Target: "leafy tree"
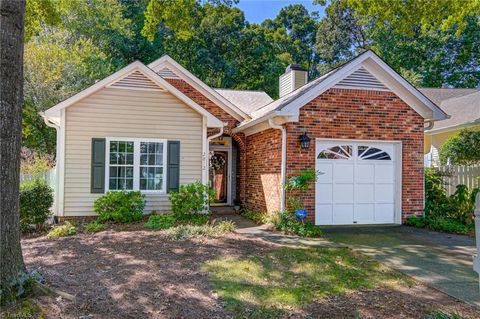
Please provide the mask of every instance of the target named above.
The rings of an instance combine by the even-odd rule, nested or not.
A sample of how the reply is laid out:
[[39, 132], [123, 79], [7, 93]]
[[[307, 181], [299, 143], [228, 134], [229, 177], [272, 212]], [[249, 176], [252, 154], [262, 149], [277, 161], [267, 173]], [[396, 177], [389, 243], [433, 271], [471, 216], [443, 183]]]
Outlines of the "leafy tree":
[[26, 271], [22, 255], [20, 240], [19, 215], [19, 188], [20, 166], [22, 100], [23, 94], [23, 61], [24, 27], [25, 1], [15, 0], [1, 0], [0, 5], [0, 133], [0, 249], [0, 304], [5, 302], [15, 297], [17, 288], [23, 287], [24, 283], [20, 281]]
[[440, 161], [444, 166], [449, 160], [452, 165], [470, 165], [480, 163], [480, 131], [469, 130], [467, 129], [462, 131], [458, 134], [449, 138], [442, 146], [440, 150]]

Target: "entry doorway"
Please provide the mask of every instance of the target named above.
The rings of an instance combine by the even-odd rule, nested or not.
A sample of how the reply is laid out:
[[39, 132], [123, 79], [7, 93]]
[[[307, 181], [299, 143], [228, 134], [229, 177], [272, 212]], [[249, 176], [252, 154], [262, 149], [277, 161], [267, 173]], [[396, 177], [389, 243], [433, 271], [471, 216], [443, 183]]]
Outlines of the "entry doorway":
[[212, 140], [210, 144], [209, 179], [209, 186], [215, 190], [216, 192], [215, 200], [210, 204], [220, 206], [231, 206], [231, 182], [232, 160], [232, 145], [230, 136]]

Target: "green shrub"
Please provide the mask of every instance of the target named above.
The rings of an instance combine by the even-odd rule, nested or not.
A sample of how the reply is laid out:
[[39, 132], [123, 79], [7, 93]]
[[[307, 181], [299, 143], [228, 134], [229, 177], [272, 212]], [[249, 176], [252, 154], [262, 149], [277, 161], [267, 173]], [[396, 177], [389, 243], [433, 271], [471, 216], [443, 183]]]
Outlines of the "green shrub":
[[44, 224], [52, 214], [50, 210], [54, 200], [53, 197], [53, 190], [47, 185], [45, 181], [39, 180], [29, 182], [23, 183], [21, 184], [19, 197], [20, 203], [20, 226], [22, 231], [28, 231], [34, 226], [37, 230], [43, 227]]
[[427, 316], [426, 319], [461, 319], [463, 318], [459, 315], [455, 313], [451, 314], [446, 313], [442, 311], [437, 311]]
[[146, 228], [154, 230], [167, 229], [172, 227], [175, 226], [177, 220], [174, 214], [152, 214], [144, 225]]
[[102, 223], [96, 220], [86, 224], [84, 228], [87, 233], [94, 233], [99, 232], [105, 230], [105, 225]]
[[190, 214], [192, 215], [187, 215], [186, 219], [183, 219], [184, 222], [194, 225], [203, 225], [209, 222], [211, 214]]
[[439, 216], [445, 216], [449, 208], [449, 204], [447, 192], [443, 178], [448, 177], [449, 173], [446, 173], [432, 167], [433, 168], [425, 168], [425, 215], [428, 216], [434, 215]]
[[49, 238], [53, 238], [64, 237], [74, 235], [77, 233], [77, 229], [73, 224], [68, 221], [66, 221], [63, 225], [54, 227], [48, 232], [47, 237]]
[[213, 237], [223, 234], [235, 231], [235, 226], [233, 222], [229, 221], [222, 221], [214, 224], [200, 225], [180, 225], [176, 227], [171, 228], [167, 231], [167, 235], [174, 240], [184, 240], [197, 237], [202, 237], [206, 236]]
[[180, 219], [187, 219], [187, 215], [198, 214], [208, 211], [208, 204], [215, 198], [215, 191], [206, 185], [204, 185], [200, 182], [196, 182], [189, 184], [180, 186], [179, 192], [173, 192], [169, 194], [169, 199], [171, 203], [172, 212]]
[[455, 193], [449, 197], [449, 207], [448, 216], [457, 220], [466, 225], [474, 225], [474, 220], [475, 198], [480, 189], [475, 187], [471, 192], [466, 185], [457, 185]]
[[427, 219], [424, 217], [413, 215], [412, 215], [408, 217], [405, 222], [405, 225], [413, 226], [414, 227], [423, 228], [427, 226]]
[[474, 229], [473, 225], [467, 225], [455, 219], [444, 217], [425, 217], [411, 216], [406, 220], [405, 224], [411, 226], [421, 228], [426, 228], [437, 231], [460, 234], [464, 235], [472, 233]]
[[304, 237], [318, 237], [322, 235], [322, 232], [318, 226], [316, 226], [309, 221], [300, 221], [292, 214], [288, 212], [280, 212], [277, 218], [273, 220], [274, 225], [275, 229], [280, 230], [288, 234], [293, 234]]
[[110, 192], [96, 199], [94, 203], [94, 210], [99, 216], [99, 221], [109, 221], [125, 223], [129, 223], [141, 220], [143, 216], [143, 212], [145, 205], [145, 196], [138, 191], [113, 191], [115, 192]]

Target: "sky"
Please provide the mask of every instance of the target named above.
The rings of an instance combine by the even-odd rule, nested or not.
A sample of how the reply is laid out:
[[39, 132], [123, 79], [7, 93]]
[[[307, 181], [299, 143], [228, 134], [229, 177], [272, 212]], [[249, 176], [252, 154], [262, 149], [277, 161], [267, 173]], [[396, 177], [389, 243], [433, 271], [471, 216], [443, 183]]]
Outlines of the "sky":
[[247, 21], [254, 23], [259, 23], [263, 22], [266, 18], [273, 18], [277, 15], [281, 8], [285, 7], [291, 4], [302, 4], [310, 11], [318, 11], [322, 16], [325, 7], [318, 5], [313, 5], [311, 0], [239, 0], [238, 7], [244, 11]]

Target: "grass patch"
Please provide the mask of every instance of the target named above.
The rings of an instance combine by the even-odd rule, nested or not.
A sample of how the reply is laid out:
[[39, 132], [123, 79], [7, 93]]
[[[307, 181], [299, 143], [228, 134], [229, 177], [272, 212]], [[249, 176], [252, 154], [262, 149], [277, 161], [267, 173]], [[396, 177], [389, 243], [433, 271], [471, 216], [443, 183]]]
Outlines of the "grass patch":
[[47, 237], [50, 238], [56, 238], [69, 236], [74, 235], [77, 233], [77, 227], [68, 221], [64, 221], [66, 222], [63, 225], [54, 227], [48, 232]]
[[96, 220], [93, 221], [88, 223], [84, 226], [84, 228], [85, 232], [90, 233], [96, 233], [105, 230], [105, 228], [106, 228], [104, 224]]
[[368, 257], [353, 252], [348, 249], [300, 248], [280, 248], [260, 257], [236, 258], [224, 258], [208, 261], [202, 269], [210, 274], [214, 289], [225, 302], [227, 308], [235, 313], [238, 317], [265, 318], [275, 318], [284, 314], [286, 310], [308, 304], [315, 300], [334, 295], [341, 295], [345, 293], [362, 289], [374, 289], [380, 287], [392, 287], [414, 283], [405, 276], [388, 268]]
[[192, 238], [201, 237], [215, 237], [227, 233], [235, 231], [235, 224], [231, 221], [220, 221], [212, 224], [200, 225], [189, 225], [191, 224], [181, 225], [171, 228], [167, 231], [167, 236], [174, 240], [184, 240]]

